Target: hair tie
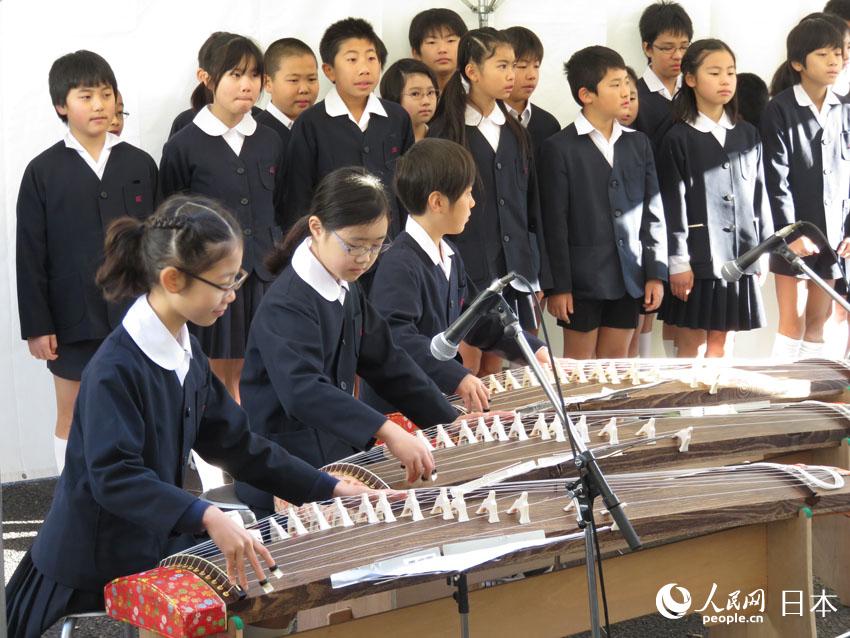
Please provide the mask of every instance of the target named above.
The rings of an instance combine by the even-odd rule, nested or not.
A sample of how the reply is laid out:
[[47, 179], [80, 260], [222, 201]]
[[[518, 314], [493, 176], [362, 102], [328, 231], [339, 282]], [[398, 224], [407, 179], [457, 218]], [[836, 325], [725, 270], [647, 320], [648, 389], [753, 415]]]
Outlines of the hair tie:
[[188, 219], [186, 215], [181, 213], [170, 216], [159, 215], [150, 218], [150, 224], [152, 228], [168, 230], [180, 230], [186, 227], [188, 223]]

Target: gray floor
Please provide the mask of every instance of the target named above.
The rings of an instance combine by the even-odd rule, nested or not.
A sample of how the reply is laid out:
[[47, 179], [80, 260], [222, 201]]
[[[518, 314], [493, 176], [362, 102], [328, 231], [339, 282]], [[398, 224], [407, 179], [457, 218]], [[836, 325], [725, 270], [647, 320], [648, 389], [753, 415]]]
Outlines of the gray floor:
[[[54, 480], [42, 480], [3, 485], [3, 518], [4, 572], [7, 581], [19, 560], [30, 546], [47, 511], [52, 497]], [[666, 620], [657, 614], [613, 625], [611, 635], [620, 638], [685, 638], [709, 636], [710, 632], [703, 627], [699, 617], [691, 616], [679, 621]], [[817, 621], [818, 635], [822, 638], [834, 638], [850, 629], [850, 607], [838, 606], [838, 611], [830, 613]], [[107, 619], [88, 619], [80, 622], [79, 630], [74, 634], [79, 638], [105, 638], [118, 637], [122, 635], [119, 625]], [[59, 636], [59, 627], [54, 627], [44, 635], [52, 637]], [[578, 635], [583, 638], [590, 635], [586, 633]], [[816, 583], [816, 592], [820, 591], [820, 586]]]

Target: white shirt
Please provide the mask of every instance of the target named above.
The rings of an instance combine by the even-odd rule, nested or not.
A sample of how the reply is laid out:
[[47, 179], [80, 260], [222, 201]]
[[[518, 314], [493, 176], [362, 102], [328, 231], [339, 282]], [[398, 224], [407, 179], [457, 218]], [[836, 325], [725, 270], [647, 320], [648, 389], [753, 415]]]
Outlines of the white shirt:
[[320, 262], [311, 249], [312, 238], [308, 236], [298, 247], [293, 255], [291, 265], [297, 275], [317, 292], [323, 298], [330, 302], [337, 301], [343, 305], [350, 285], [345, 281], [337, 281]]
[[380, 100], [376, 95], [372, 94], [369, 95], [366, 106], [359, 121], [355, 119], [344, 102], [334, 86], [330, 90], [325, 97], [324, 104], [326, 112], [329, 116], [334, 117], [348, 115], [349, 119], [357, 125], [361, 131], [365, 132], [372, 114], [387, 117], [387, 113]]
[[443, 271], [448, 281], [450, 278], [452, 263], [451, 256], [455, 253], [448, 244], [442, 238], [438, 247], [425, 230], [416, 220], [413, 215], [409, 215], [406, 222], [405, 230], [424, 251], [435, 265], [439, 265]]
[[721, 147], [725, 146], [726, 132], [734, 128], [735, 124], [730, 120], [725, 109], [719, 121], [716, 122], [701, 112], [698, 112], [697, 118], [692, 122], [687, 122], [691, 127], [703, 133], [711, 133], [719, 143]]
[[613, 167], [614, 161], [614, 147], [617, 141], [624, 132], [631, 132], [634, 130], [623, 126], [615, 119], [613, 123], [612, 133], [610, 139], [606, 139], [604, 135], [590, 123], [581, 111], [574, 122], [578, 135], [588, 135], [594, 144], [602, 154], [611, 167]]
[[522, 113], [518, 112], [505, 102], [505, 105], [510, 115], [518, 119], [523, 127], [527, 128], [531, 118], [532, 113], [532, 109], [530, 101], [529, 101], [526, 106]]
[[186, 325], [181, 326], [177, 339], [166, 327], [151, 307], [146, 294], [137, 299], [128, 311], [122, 321], [122, 325], [133, 340], [146, 356], [159, 366], [175, 372], [182, 387], [189, 369], [192, 355], [189, 333]]
[[246, 113], [236, 126], [229, 128], [211, 112], [209, 106], [207, 106], [198, 111], [192, 122], [199, 127], [206, 134], [212, 136], [221, 136], [237, 156], [239, 156], [245, 137], [253, 134], [256, 130], [257, 124], [250, 112]]
[[794, 96], [799, 106], [809, 106], [822, 129], [826, 127], [826, 117], [828, 112], [833, 105], [841, 105], [840, 97], [831, 90], [827, 88], [826, 96], [819, 112], [813, 101], [800, 84], [793, 85]]
[[502, 126], [506, 123], [505, 113], [495, 104], [490, 114], [485, 116], [472, 106], [467, 103], [465, 111], [465, 125], [476, 127], [481, 133], [494, 151], [497, 151]]
[[270, 101], [266, 107], [266, 111], [270, 113], [273, 117], [279, 121], [290, 130], [293, 128], [294, 120], [290, 119], [286, 114], [279, 109]]
[[77, 151], [80, 156], [96, 175], [100, 181], [102, 180], [105, 169], [112, 147], [122, 142], [120, 138], [111, 133], [107, 132], [104, 144], [97, 161], [93, 157], [73, 135], [69, 129], [65, 134], [64, 141], [66, 147]]
[[[668, 100], [672, 100], [673, 96], [659, 77], [655, 73], [649, 65], [643, 73], [642, 78], [645, 82], [649, 90], [654, 93], [658, 93]], [[677, 93], [681, 87], [682, 79], [681, 74], [677, 79], [675, 89]]]

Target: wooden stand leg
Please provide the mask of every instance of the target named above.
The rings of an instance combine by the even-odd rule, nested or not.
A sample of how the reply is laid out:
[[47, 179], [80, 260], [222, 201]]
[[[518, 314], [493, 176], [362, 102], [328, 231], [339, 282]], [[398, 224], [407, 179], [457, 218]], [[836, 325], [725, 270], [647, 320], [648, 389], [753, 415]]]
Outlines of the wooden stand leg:
[[[760, 638], [793, 636], [797, 638], [816, 638], [814, 615], [810, 612], [812, 591], [812, 521], [801, 512], [797, 517], [767, 525], [767, 577], [765, 622], [760, 624], [739, 624], [710, 627], [711, 638]], [[783, 614], [783, 591], [802, 592], [802, 615]], [[794, 600], [799, 599], [799, 595], [794, 595]]]

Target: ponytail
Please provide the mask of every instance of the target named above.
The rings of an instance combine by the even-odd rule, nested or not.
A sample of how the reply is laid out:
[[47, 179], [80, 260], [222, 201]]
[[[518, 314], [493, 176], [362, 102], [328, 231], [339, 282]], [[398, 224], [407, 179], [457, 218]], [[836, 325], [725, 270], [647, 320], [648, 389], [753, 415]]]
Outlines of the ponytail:
[[190, 97], [191, 108], [196, 112], [202, 109], [213, 101], [213, 92], [202, 82], [200, 82], [193, 91]]
[[770, 96], [774, 97], [783, 91], [791, 87], [800, 82], [800, 75], [791, 65], [791, 61], [785, 61], [778, 67], [773, 76], [770, 85]]
[[309, 222], [310, 214], [300, 217], [287, 233], [283, 240], [268, 254], [265, 260], [265, 265], [269, 272], [275, 275], [279, 274], [290, 262], [295, 251], [300, 244], [310, 235]]
[[142, 245], [145, 233], [145, 223], [133, 217], [123, 217], [113, 222], [108, 229], [104, 247], [105, 258], [103, 263], [96, 273], [96, 284], [103, 290], [104, 296], [109, 302], [116, 302], [123, 299], [136, 297], [148, 290], [149, 284], [142, 257]]

